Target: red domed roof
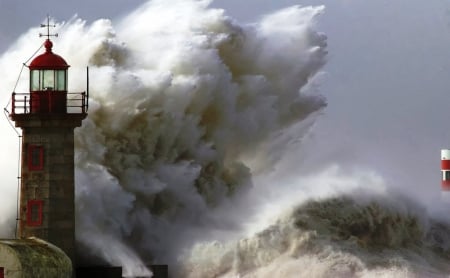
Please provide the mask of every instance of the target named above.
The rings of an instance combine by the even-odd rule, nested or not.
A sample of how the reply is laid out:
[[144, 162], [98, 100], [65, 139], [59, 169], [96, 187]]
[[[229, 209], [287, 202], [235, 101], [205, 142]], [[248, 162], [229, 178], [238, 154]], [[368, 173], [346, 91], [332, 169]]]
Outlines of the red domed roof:
[[45, 48], [46, 48], [46, 52], [38, 56], [30, 63], [29, 67], [31, 70], [36, 69], [67, 69], [69, 66], [66, 62], [61, 56], [57, 55], [52, 52], [52, 47], [53, 45], [51, 41], [47, 39], [44, 44]]

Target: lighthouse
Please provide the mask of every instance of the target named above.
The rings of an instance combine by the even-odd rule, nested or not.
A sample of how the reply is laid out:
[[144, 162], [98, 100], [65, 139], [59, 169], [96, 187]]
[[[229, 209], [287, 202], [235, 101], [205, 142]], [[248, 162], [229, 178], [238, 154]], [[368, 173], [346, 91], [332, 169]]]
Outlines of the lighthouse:
[[53, 44], [49, 37], [58, 36], [50, 34], [49, 29], [50, 25], [48, 21], [43, 27], [47, 27], [47, 38], [43, 44], [45, 49], [43, 53], [33, 59], [29, 65], [29, 93], [12, 93], [10, 119], [22, 130], [21, 155], [20, 198], [18, 224], [18, 238], [23, 239], [35, 237], [59, 247], [74, 263], [75, 256], [75, 219], [74, 196], [74, 129], [81, 126], [82, 121], [87, 115], [87, 97], [85, 92], [68, 93], [68, 72], [69, 66], [65, 59], [53, 52]]
[[443, 192], [449, 192], [450, 190], [450, 150], [448, 149], [442, 149], [441, 152], [441, 187]]
[[[64, 58], [54, 53], [51, 37], [58, 35], [49, 33], [51, 25], [47, 17], [47, 24], [40, 25], [47, 28], [46, 40], [42, 44], [44, 51], [29, 63], [29, 92], [12, 93], [9, 117], [21, 131], [20, 184], [16, 239], [0, 239], [0, 278], [9, 277], [56, 278], [91, 277], [122, 277], [122, 266], [97, 265], [93, 262], [75, 261], [75, 228], [74, 131], [76, 127], [80, 127], [87, 115], [89, 92], [68, 92], [68, 75], [69, 65]], [[168, 277], [168, 265], [152, 265], [153, 277]]]

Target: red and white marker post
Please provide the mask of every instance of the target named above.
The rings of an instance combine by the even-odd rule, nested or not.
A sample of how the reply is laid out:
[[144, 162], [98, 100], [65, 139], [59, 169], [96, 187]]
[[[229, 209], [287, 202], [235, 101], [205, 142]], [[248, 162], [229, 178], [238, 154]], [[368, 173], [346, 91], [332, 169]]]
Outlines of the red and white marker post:
[[442, 149], [441, 152], [441, 172], [442, 178], [441, 187], [443, 192], [450, 192], [450, 149]]

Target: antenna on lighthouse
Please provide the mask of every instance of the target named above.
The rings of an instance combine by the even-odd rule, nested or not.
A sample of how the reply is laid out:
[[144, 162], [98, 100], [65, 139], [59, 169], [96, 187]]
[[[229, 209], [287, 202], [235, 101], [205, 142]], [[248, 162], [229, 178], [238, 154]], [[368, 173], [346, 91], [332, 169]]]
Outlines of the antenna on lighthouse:
[[50, 27], [56, 27], [56, 24], [50, 24], [50, 17], [51, 16], [47, 15], [47, 24], [40, 24], [40, 27], [45, 28], [47, 28], [47, 34], [45, 34], [39, 33], [39, 37], [41, 37], [46, 36], [49, 41], [50, 37], [58, 37], [58, 33], [51, 34], [50, 31]]

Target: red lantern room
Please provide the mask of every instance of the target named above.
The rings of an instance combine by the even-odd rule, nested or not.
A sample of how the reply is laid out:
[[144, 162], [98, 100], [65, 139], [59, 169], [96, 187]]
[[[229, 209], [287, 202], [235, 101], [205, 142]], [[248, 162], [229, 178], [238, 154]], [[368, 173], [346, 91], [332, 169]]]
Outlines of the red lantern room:
[[57, 37], [57, 34], [50, 34], [49, 27], [53, 27], [56, 25], [50, 25], [49, 18], [47, 24], [41, 24], [41, 27], [47, 27], [47, 34], [39, 36], [48, 36], [43, 45], [46, 48], [44, 53], [34, 58], [28, 66], [30, 70], [29, 89], [29, 93], [19, 93], [13, 92], [12, 97], [12, 110], [10, 115], [13, 120], [24, 117], [35, 116], [39, 118], [53, 116], [68, 114], [75, 115], [77, 114], [86, 116], [88, 105], [88, 92], [82, 92], [72, 93], [68, 92], [68, 70], [69, 66], [64, 58], [52, 52], [53, 44], [49, 37], [53, 36]]
[[46, 52], [36, 57], [29, 65], [30, 73], [30, 89], [31, 105], [30, 109], [31, 113], [66, 113], [67, 111], [66, 103], [67, 99], [67, 73], [69, 66], [61, 56], [57, 55], [52, 52], [52, 43], [48, 38], [44, 44]]

